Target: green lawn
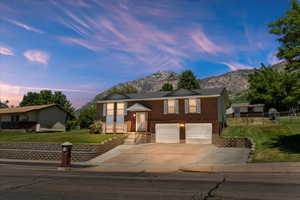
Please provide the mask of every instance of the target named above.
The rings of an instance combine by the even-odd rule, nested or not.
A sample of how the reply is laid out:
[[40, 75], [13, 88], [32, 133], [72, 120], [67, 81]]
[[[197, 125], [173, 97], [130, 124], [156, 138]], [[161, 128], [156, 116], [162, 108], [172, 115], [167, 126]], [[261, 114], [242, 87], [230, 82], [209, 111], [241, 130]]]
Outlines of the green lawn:
[[66, 132], [46, 133], [33, 133], [11, 132], [1, 132], [0, 130], [0, 142], [39, 142], [58, 143], [62, 143], [68, 141], [72, 143], [99, 143], [109, 138], [121, 136], [119, 135], [97, 134], [89, 134], [89, 131], [85, 129], [86, 130], [75, 130]]
[[300, 119], [296, 118], [292, 119], [287, 117], [281, 117], [279, 123], [268, 123], [256, 125], [248, 125], [230, 126], [223, 130], [223, 136], [227, 136], [234, 137], [234, 136], [249, 137], [255, 141], [256, 145], [256, 151], [254, 157], [253, 162], [300, 162]]

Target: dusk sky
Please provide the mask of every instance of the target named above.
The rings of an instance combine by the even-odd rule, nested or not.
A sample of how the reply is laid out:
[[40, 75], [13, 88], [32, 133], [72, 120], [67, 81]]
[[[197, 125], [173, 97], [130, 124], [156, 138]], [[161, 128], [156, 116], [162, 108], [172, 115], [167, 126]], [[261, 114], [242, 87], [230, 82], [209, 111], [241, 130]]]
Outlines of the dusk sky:
[[25, 92], [45, 89], [58, 90], [62, 91], [71, 99], [74, 106], [78, 107], [94, 97], [98, 93], [118, 83], [132, 80], [146, 76], [158, 71], [171, 71], [180, 72], [186, 69], [190, 69], [194, 71], [198, 78], [217, 75], [234, 70], [259, 67], [260, 63], [271, 64], [278, 62], [275, 55], [278, 44], [275, 37], [269, 34], [267, 24], [282, 16], [285, 10], [289, 8], [289, 0], [253, 0], [249, 1], [241, 0], [0, 0], [0, 100], [9, 100], [11, 104], [17, 105]]

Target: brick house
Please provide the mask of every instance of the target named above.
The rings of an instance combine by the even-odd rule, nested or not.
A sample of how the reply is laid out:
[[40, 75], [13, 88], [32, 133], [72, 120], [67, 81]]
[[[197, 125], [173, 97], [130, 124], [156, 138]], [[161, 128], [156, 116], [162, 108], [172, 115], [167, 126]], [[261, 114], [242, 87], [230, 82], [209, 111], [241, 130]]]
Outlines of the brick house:
[[220, 134], [225, 122], [225, 113], [227, 98], [227, 93], [225, 88], [212, 88], [210, 89], [203, 89], [189, 90], [183, 89], [167, 92], [158, 92], [134, 94], [111, 94], [103, 98], [97, 102], [97, 118], [104, 122], [103, 132], [108, 133], [120, 133], [137, 132], [150, 133], [154, 137], [156, 142], [163, 143], [178, 143], [182, 142], [191, 143], [212, 143], [212, 137]]

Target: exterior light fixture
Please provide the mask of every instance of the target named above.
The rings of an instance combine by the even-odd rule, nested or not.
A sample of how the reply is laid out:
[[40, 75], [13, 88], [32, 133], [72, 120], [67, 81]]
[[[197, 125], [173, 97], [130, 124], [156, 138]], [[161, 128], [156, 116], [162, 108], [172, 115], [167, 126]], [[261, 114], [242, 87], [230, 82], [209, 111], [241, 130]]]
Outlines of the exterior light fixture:
[[186, 124], [182, 123], [181, 122], [180, 127], [185, 127], [185, 125]]

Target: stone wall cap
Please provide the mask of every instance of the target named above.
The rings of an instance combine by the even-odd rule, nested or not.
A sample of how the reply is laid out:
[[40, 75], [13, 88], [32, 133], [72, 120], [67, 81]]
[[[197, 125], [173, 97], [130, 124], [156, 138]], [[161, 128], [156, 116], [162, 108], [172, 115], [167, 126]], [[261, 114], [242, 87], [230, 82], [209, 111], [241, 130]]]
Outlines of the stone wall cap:
[[61, 145], [63, 146], [72, 146], [73, 144], [69, 142], [66, 142]]

